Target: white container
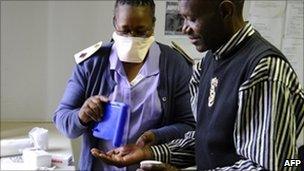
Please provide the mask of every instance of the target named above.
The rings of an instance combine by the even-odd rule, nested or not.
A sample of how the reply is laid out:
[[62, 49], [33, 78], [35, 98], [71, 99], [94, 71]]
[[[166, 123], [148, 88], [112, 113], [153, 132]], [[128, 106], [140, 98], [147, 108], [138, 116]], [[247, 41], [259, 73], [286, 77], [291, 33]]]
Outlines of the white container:
[[146, 166], [150, 167], [153, 166], [161, 166], [163, 163], [159, 161], [153, 160], [143, 160], [145, 161], [141, 161], [140, 164], [141, 167]]
[[21, 139], [7, 139], [1, 140], [1, 154], [0, 156], [3, 157], [13, 155], [22, 154], [23, 149], [33, 147], [33, 145], [30, 138], [25, 138]]
[[52, 154], [52, 166], [62, 167], [66, 167], [72, 164], [73, 160], [73, 158], [71, 154]]
[[43, 150], [36, 149], [32, 148], [28, 148], [23, 150], [23, 155], [22, 155], [25, 167], [28, 168], [33, 169], [37, 169], [41, 167], [51, 167], [51, 158], [52, 158], [51, 154]]

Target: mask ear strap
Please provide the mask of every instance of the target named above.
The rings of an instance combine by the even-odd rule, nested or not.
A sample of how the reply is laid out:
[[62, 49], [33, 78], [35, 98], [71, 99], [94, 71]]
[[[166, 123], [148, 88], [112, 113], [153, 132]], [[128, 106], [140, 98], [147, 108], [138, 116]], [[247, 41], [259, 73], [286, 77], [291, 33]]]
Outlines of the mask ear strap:
[[116, 28], [115, 15], [112, 20], [113, 27], [116, 29]]

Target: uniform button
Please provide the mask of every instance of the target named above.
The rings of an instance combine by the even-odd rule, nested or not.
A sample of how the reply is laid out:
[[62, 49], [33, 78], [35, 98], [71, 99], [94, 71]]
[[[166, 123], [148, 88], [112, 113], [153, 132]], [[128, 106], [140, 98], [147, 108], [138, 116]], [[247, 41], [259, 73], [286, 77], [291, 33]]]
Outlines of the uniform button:
[[87, 54], [88, 53], [83, 53], [78, 57], [80, 58], [84, 58]]
[[165, 101], [168, 99], [166, 97], [162, 97], [162, 101], [166, 102]]

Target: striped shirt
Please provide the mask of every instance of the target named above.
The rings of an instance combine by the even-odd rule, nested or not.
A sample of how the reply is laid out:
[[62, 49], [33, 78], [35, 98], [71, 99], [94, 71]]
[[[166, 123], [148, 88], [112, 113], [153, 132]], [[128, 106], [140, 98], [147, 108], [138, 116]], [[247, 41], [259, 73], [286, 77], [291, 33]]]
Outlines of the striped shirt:
[[[288, 62], [276, 57], [266, 56], [258, 63], [249, 79], [244, 82], [239, 88], [238, 105], [238, 110], [233, 135], [234, 142], [237, 154], [241, 156], [241, 160], [237, 161], [234, 165], [215, 169], [213, 170], [261, 170], [265, 169], [274, 170], [295, 170], [295, 167], [282, 167], [286, 159], [298, 159], [298, 151], [296, 141], [303, 129], [304, 123], [304, 91], [300, 84], [296, 74]], [[169, 143], [151, 147], [155, 159], [166, 163], [170, 163], [178, 167], [186, 167], [195, 165], [195, 131], [186, 133], [184, 139], [175, 140]], [[247, 22], [246, 26], [239, 31], [224, 45], [217, 50], [214, 54], [215, 58], [219, 59], [225, 54], [229, 52], [247, 37], [251, 36], [255, 32], [251, 25]], [[200, 77], [201, 63], [198, 63], [190, 81], [190, 88], [192, 105], [197, 103], [196, 102]]]

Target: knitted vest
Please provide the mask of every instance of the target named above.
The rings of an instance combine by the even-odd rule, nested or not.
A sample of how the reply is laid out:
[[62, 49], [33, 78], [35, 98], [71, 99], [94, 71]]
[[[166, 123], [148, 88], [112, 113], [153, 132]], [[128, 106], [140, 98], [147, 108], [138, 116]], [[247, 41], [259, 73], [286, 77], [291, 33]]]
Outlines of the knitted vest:
[[198, 99], [196, 137], [195, 147], [196, 153], [196, 163], [198, 167], [198, 170], [210, 169], [232, 165], [237, 161], [241, 159], [239, 155], [237, 155], [234, 143], [233, 134], [238, 108], [238, 94], [241, 84], [248, 80], [255, 67], [262, 58], [272, 56], [281, 58], [286, 60], [282, 53], [264, 39], [256, 31], [253, 35], [247, 38], [242, 42], [232, 51], [218, 60], [215, 59], [212, 53], [208, 53], [202, 63], [202, 67], [199, 90]]

